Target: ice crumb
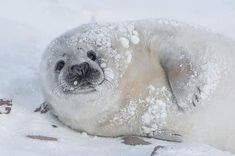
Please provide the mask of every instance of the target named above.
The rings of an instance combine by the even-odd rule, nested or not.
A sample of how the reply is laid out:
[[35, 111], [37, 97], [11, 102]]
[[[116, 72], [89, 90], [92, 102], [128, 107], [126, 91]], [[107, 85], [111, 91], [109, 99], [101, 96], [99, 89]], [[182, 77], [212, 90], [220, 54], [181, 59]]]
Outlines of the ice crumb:
[[129, 40], [128, 39], [124, 37], [120, 37], [120, 39], [119, 40], [124, 48], [129, 48]]
[[127, 60], [126, 58], [127, 63], [130, 63], [132, 59], [132, 56], [131, 51], [126, 51], [126, 53], [125, 53]]
[[133, 119], [136, 113], [137, 106], [137, 102], [136, 101], [132, 101], [132, 100], [130, 101], [128, 106], [122, 109], [116, 114], [115, 115], [111, 122], [115, 124], [122, 125], [120, 124], [125, 124], [127, 122], [131, 122], [131, 119]]
[[77, 85], [78, 83], [78, 81], [74, 81], [74, 85]]
[[120, 53], [119, 55], [118, 53], [115, 57], [116, 60], [119, 60], [121, 57]]
[[149, 89], [149, 92], [152, 92], [156, 90], [156, 88], [152, 85], [150, 85], [146, 88]]
[[131, 36], [131, 42], [134, 44], [138, 44], [140, 40], [138, 36], [134, 35], [135, 36]]
[[132, 33], [135, 35], [138, 35], [138, 32], [134, 30]]
[[107, 67], [106, 66], [106, 63], [101, 63], [100, 67], [101, 66], [103, 68]]

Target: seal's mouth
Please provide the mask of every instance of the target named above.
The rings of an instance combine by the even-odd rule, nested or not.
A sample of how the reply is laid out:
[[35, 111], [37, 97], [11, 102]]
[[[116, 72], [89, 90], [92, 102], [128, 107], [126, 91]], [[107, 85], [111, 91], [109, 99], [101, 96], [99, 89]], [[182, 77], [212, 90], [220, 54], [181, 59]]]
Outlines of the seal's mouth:
[[93, 68], [90, 68], [86, 70], [86, 72], [83, 71], [83, 72], [75, 70], [71, 71], [72, 70], [67, 70], [67, 72], [63, 73], [62, 77], [59, 80], [59, 85], [61, 88], [64, 94], [72, 94], [70, 93], [77, 94], [85, 94], [89, 93], [94, 92], [96, 91], [96, 87], [100, 85], [104, 82], [104, 76], [103, 70], [101, 70]]
[[96, 90], [96, 86], [101, 85], [102, 83], [95, 85], [89, 82], [85, 81], [80, 82], [76, 80], [71, 83], [66, 83], [63, 85], [61, 85], [61, 86], [63, 93], [68, 94], [74, 93], [75, 94], [85, 94], [93, 92], [97, 91]]
[[66, 94], [87, 94], [92, 93], [98, 91], [93, 87], [87, 87], [85, 88], [73, 88], [71, 89], [67, 88], [63, 88], [63, 93]]

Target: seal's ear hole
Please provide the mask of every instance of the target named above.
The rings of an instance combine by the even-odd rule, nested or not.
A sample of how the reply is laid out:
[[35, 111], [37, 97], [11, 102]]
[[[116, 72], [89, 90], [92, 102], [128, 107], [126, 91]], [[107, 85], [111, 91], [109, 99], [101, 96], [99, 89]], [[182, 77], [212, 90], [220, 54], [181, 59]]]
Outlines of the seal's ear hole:
[[55, 67], [55, 71], [56, 71], [58, 72], [62, 70], [65, 65], [65, 62], [63, 60], [59, 60], [61, 61], [58, 61]]
[[93, 61], [95, 61], [97, 58], [96, 53], [92, 50], [91, 50], [87, 52], [87, 57], [91, 59]]

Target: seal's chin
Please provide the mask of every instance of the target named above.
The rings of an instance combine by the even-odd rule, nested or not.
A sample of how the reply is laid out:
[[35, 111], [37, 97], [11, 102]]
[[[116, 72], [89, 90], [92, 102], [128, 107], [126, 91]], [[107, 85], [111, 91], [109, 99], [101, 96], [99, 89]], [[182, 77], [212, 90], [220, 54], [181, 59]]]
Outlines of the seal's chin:
[[94, 92], [96, 91], [95, 87], [97, 87], [89, 83], [87, 83], [80, 86], [72, 85], [61, 85], [61, 89], [64, 94], [85, 94]]
[[89, 88], [85, 88], [81, 89], [67, 90], [62, 92], [65, 94], [70, 94], [68, 95], [75, 94], [87, 94], [96, 92], [96, 89], [91, 87]]
[[71, 82], [72, 81], [66, 81], [66, 80], [60, 83], [58, 86], [60, 86], [60, 90], [61, 90], [63, 94], [69, 95], [74, 94], [84, 94], [93, 93], [97, 91], [96, 87], [98, 87], [103, 84], [104, 80], [100, 80], [100, 79], [95, 78], [93, 79], [82, 79], [84, 80], [75, 79]]

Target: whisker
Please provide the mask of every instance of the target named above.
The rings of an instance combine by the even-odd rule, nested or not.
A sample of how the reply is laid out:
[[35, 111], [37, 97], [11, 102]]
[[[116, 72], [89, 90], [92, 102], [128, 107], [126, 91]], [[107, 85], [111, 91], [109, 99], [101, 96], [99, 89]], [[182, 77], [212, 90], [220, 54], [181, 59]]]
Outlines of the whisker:
[[52, 93], [53, 93], [57, 94], [59, 91], [60, 87], [64, 86], [65, 85], [67, 84], [64, 82], [60, 84], [59, 85], [52, 89]]

